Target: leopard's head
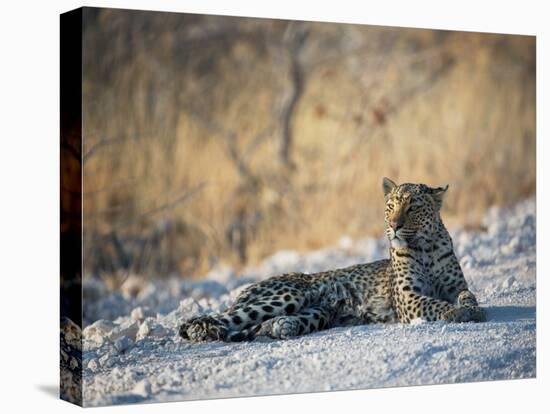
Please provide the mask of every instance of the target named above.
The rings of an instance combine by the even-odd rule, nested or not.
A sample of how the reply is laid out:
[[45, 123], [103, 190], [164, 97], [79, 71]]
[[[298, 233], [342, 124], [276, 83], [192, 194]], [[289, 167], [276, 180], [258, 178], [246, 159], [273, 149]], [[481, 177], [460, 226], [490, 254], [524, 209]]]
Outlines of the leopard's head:
[[385, 212], [386, 234], [393, 248], [405, 248], [411, 243], [422, 239], [430, 240], [440, 221], [439, 212], [441, 208], [443, 197], [449, 186], [433, 188], [423, 184], [415, 184], [407, 183], [398, 185], [388, 178], [383, 178], [383, 189], [385, 197]]

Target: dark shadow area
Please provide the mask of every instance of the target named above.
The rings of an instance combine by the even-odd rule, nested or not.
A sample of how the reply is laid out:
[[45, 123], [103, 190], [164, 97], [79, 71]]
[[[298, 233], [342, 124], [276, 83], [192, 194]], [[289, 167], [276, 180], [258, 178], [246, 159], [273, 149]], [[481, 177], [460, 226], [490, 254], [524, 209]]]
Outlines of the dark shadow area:
[[535, 319], [536, 315], [536, 306], [492, 306], [486, 308], [487, 314], [487, 322], [509, 322], [522, 320], [529, 319]]
[[38, 385], [35, 387], [43, 393], [52, 397], [56, 399], [59, 399], [59, 389], [58, 385], [50, 384], [40, 384], [42, 385]]

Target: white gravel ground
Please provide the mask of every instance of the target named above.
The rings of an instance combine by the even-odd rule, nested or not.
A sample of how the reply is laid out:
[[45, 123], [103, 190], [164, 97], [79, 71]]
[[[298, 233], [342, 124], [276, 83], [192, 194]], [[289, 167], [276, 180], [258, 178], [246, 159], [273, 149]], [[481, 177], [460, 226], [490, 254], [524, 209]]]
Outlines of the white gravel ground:
[[354, 241], [345, 237], [334, 247], [302, 255], [291, 251], [281, 251], [259, 265], [236, 276], [230, 269], [217, 269], [198, 282], [174, 280], [153, 284], [134, 281], [139, 288], [138, 295], [109, 293], [100, 281], [87, 280], [84, 286], [84, 319], [87, 326], [84, 332], [84, 402], [85, 406], [305, 392], [524, 378], [534, 377], [536, 373], [536, 298], [535, 199], [529, 199], [509, 209], [490, 209], [484, 221], [488, 231], [479, 233], [455, 230], [452, 234], [458, 256], [471, 289], [488, 311], [488, 322], [479, 324], [422, 323], [411, 325], [371, 325], [333, 329], [287, 341], [258, 340], [250, 343], [223, 343], [191, 344], [177, 337], [177, 327], [181, 321], [199, 313], [224, 309], [240, 290], [249, 283], [277, 274], [293, 270], [311, 272], [370, 261], [387, 256], [386, 239], [369, 239]]

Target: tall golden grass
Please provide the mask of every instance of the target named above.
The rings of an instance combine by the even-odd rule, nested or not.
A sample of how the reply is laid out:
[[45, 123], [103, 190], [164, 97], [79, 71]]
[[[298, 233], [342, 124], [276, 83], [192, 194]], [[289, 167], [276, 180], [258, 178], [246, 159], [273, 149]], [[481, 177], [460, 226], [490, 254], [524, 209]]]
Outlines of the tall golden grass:
[[[388, 176], [398, 182], [423, 182], [430, 185], [451, 185], [443, 210], [444, 219], [452, 225], [476, 226], [488, 206], [509, 204], [535, 193], [535, 41], [533, 37], [314, 23], [308, 23], [310, 48], [304, 51], [305, 87], [293, 117], [292, 167], [282, 165], [277, 155], [282, 136], [275, 110], [289, 81], [275, 52], [255, 49], [253, 35], [238, 36], [216, 50], [216, 43], [179, 43], [183, 25], [229, 26], [236, 29], [265, 28], [274, 39], [286, 22], [115, 11], [103, 11], [88, 20], [85, 37], [84, 94], [84, 136], [85, 140], [84, 193], [85, 244], [99, 243], [91, 235], [119, 232], [127, 235], [145, 233], [165, 222], [180, 223], [181, 233], [163, 247], [182, 275], [200, 274], [219, 261], [235, 264], [240, 263], [227, 231], [235, 223], [244, 223], [248, 264], [282, 249], [309, 250], [332, 244], [345, 234], [353, 238], [382, 235], [383, 225], [382, 176]], [[243, 175], [231, 150], [246, 162], [250, 175]], [[326, 39], [338, 39], [335, 48]], [[343, 50], [342, 44], [360, 45]]]

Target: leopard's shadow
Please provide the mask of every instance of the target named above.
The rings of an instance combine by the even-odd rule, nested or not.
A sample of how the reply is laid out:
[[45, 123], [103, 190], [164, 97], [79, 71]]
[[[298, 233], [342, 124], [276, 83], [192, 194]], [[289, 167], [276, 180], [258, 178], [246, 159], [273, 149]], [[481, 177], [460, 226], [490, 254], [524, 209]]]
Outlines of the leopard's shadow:
[[485, 308], [487, 312], [487, 321], [500, 323], [531, 319], [535, 320], [536, 314], [536, 306], [490, 306]]
[[[481, 306], [487, 311], [487, 322], [498, 323], [506, 323], [524, 320], [535, 320], [536, 316], [536, 306]], [[378, 330], [382, 331], [386, 329], [386, 325], [380, 324], [376, 324], [372, 325], [362, 325], [346, 327], [338, 327], [325, 331], [315, 332], [309, 336], [326, 336], [334, 333], [335, 332], [346, 332], [350, 329], [355, 329], [359, 331], [368, 326], [369, 331], [373, 331]]]

